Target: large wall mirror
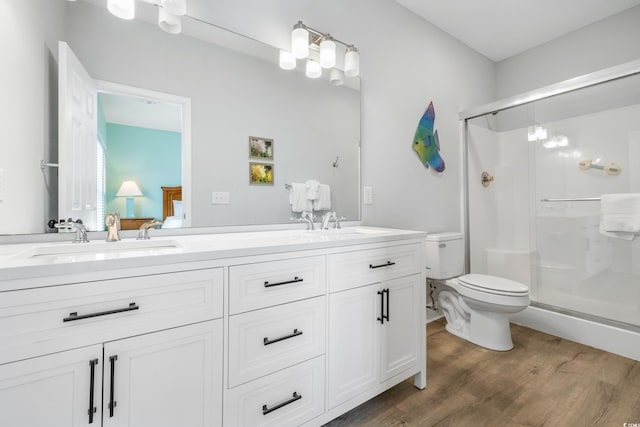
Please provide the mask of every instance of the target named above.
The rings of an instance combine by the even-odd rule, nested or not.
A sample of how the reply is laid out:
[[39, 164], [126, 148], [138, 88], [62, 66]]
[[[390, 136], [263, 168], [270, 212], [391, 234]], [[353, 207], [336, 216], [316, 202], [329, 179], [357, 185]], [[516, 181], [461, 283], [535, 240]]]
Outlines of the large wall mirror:
[[[33, 145], [26, 170], [13, 171], [11, 163], [23, 154], [13, 149], [15, 138], [0, 140], [0, 164], [5, 186], [17, 182], [29, 183], [22, 192], [6, 192], [0, 203], [0, 234], [46, 233], [48, 219], [90, 217], [86, 222], [91, 230], [102, 230], [101, 215], [115, 211], [141, 219], [152, 218], [163, 220], [171, 227], [193, 227], [289, 223], [292, 215], [288, 185], [314, 179], [331, 187], [331, 209], [351, 220], [359, 220], [360, 81], [349, 77], [342, 86], [331, 85], [328, 78], [308, 79], [300, 70], [286, 71], [277, 67], [278, 49], [188, 16], [183, 18], [181, 35], [167, 34], [158, 27], [156, 6], [137, 1], [136, 20], [126, 21], [114, 17], [106, 10], [106, 0], [26, 0], [19, 5], [4, 5], [2, 13], [15, 14], [20, 34], [28, 34], [24, 49], [45, 50], [46, 60], [33, 62], [44, 67], [33, 77], [47, 82], [34, 82], [32, 88], [42, 89], [46, 120], [43, 141], [24, 140], [19, 144]], [[57, 125], [58, 115], [65, 117], [74, 101], [93, 115], [92, 93], [95, 93], [95, 121], [80, 139], [75, 117]], [[70, 56], [75, 57], [91, 83], [76, 82], [74, 67], [69, 71]], [[25, 211], [25, 200], [40, 199], [42, 207]], [[47, 163], [60, 163], [60, 169], [45, 166], [41, 171], [36, 155]], [[77, 149], [81, 139], [93, 141], [92, 149]], [[183, 202], [166, 206], [167, 196]], [[76, 91], [92, 84], [94, 92]], [[58, 84], [66, 73], [70, 73], [66, 84]], [[132, 181], [138, 189], [127, 187]]]

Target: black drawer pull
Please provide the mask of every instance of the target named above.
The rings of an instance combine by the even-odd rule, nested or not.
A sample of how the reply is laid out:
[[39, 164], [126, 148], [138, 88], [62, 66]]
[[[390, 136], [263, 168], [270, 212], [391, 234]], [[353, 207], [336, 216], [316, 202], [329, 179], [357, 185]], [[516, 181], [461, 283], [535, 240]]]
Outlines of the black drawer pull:
[[264, 416], [274, 411], [292, 403], [302, 398], [303, 397], [296, 392], [293, 392], [292, 398], [289, 399], [272, 407], [273, 408], [268, 408], [266, 404], [262, 406], [262, 410]]
[[288, 339], [298, 336], [303, 334], [303, 332], [297, 329], [294, 329], [293, 333], [286, 336], [281, 337], [271, 340], [269, 340], [267, 336], [263, 338], [263, 342], [265, 346], [268, 345]]
[[89, 406], [88, 413], [89, 419], [88, 424], [92, 424], [94, 420], [94, 413], [96, 413], [97, 409], [94, 405], [94, 399], [95, 377], [95, 367], [98, 363], [98, 358], [90, 361], [90, 381], [89, 402]]
[[117, 359], [117, 355], [109, 356], [110, 366], [110, 391], [108, 407], [109, 411], [109, 417], [113, 417], [115, 408], [117, 406], [117, 402], [115, 400], [115, 362]]
[[101, 312], [93, 313], [82, 315], [78, 315], [77, 311], [69, 313], [69, 317], [63, 318], [63, 322], [75, 321], [78, 320], [107, 315], [136, 310], [140, 307], [134, 302], [130, 303], [128, 307], [124, 308], [109, 310]]
[[390, 320], [389, 315], [389, 303], [390, 299], [389, 294], [389, 288], [382, 290], [384, 291], [382, 292], [386, 294], [386, 314], [382, 316], [388, 321]]
[[369, 267], [370, 269], [374, 269], [391, 266], [396, 264], [395, 262], [387, 261], [387, 263], [378, 265], [374, 265], [370, 264]]
[[264, 287], [270, 287], [277, 286], [294, 283], [301, 282], [303, 281], [303, 278], [299, 278], [298, 276], [295, 276], [293, 280], [286, 281], [273, 283], [270, 283], [267, 281], [264, 282]]

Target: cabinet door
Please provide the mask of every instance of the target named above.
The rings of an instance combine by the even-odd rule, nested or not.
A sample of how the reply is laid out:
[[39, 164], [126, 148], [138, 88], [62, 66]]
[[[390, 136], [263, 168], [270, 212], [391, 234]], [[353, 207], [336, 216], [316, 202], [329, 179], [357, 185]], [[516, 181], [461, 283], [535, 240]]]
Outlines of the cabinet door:
[[375, 319], [381, 316], [380, 296], [376, 293], [379, 289], [379, 285], [370, 285], [330, 295], [329, 334], [329, 347], [328, 351], [329, 359], [329, 409], [377, 385], [378, 381], [379, 352], [378, 348], [379, 344], [378, 336], [381, 323]]
[[111, 342], [104, 345], [104, 426], [134, 427], [221, 426], [222, 419], [222, 319], [201, 323]]
[[[102, 345], [97, 345], [0, 365], [0, 426], [50, 427], [55, 426], [75, 427], [80, 426], [99, 426], [101, 422], [100, 401], [100, 394], [102, 387]], [[89, 409], [90, 405], [94, 409], [90, 415]]]
[[423, 327], [420, 323], [420, 290], [423, 285], [419, 274], [407, 277], [383, 282], [381, 286], [385, 294], [385, 316], [388, 317], [381, 329], [381, 341], [380, 345], [381, 351], [381, 383], [397, 374], [418, 364], [420, 339], [419, 338], [419, 327]]

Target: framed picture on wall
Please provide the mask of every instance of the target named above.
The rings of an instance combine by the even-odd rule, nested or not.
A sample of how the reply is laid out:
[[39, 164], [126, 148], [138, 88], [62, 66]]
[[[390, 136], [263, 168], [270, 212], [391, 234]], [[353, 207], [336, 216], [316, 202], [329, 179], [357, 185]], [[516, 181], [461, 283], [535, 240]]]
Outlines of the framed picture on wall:
[[274, 147], [274, 143], [273, 139], [264, 138], [260, 137], [249, 136], [249, 157], [264, 160], [273, 160]]
[[249, 162], [249, 183], [252, 185], [273, 185], [274, 171], [274, 165], [265, 163]]

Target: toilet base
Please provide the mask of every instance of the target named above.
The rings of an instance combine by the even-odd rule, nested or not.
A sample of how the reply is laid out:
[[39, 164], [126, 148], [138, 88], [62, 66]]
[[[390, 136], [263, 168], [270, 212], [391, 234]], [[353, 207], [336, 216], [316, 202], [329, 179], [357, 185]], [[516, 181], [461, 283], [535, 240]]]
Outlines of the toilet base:
[[[522, 311], [526, 307], [502, 307], [466, 298], [454, 290], [445, 285], [438, 295], [438, 300], [445, 316], [447, 322], [445, 329], [451, 334], [488, 349], [498, 351], [507, 351], [512, 349], [513, 345], [507, 313]], [[495, 311], [487, 311], [491, 308]]]

